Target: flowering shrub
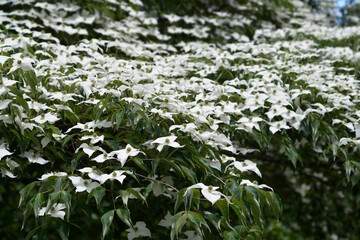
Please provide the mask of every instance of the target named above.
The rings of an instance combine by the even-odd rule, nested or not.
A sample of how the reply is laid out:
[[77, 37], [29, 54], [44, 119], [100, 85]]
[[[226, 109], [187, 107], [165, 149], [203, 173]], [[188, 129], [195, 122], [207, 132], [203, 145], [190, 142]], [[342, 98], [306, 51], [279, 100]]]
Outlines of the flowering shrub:
[[[280, 171], [293, 184], [292, 189], [303, 195], [300, 201], [307, 201], [304, 183], [300, 188], [290, 169], [299, 169], [310, 179], [317, 178], [327, 187], [322, 192], [331, 192], [332, 186], [326, 185], [329, 178], [335, 184], [353, 185], [355, 192], [359, 178], [358, 146], [360, 141], [358, 74], [360, 55], [357, 47], [359, 27], [338, 28], [316, 23], [327, 21], [325, 15], [315, 14], [301, 2], [271, 1], [225, 1], [222, 7], [215, 1], [194, 3], [190, 1], [171, 1], [167, 3], [137, 0], [96, 2], [89, 1], [49, 2], [23, 0], [9, 2], [1, 0], [0, 67], [0, 166], [5, 193], [10, 204], [19, 203], [22, 232], [35, 239], [57, 238], [54, 230], [64, 239], [79, 237], [84, 238], [133, 239], [139, 237], [158, 239], [259, 239], [271, 229], [275, 235], [277, 220], [282, 214], [282, 204], [276, 186], [280, 186], [276, 176]], [[343, 202], [346, 212], [355, 200], [351, 197]], [[348, 45], [342, 45], [341, 39], [352, 38]], [[320, 222], [324, 232], [330, 231], [326, 223]], [[10, 239], [19, 233], [8, 233], [4, 236]], [[276, 167], [272, 171], [268, 164], [275, 163]], [[333, 175], [324, 176], [327, 170]]]

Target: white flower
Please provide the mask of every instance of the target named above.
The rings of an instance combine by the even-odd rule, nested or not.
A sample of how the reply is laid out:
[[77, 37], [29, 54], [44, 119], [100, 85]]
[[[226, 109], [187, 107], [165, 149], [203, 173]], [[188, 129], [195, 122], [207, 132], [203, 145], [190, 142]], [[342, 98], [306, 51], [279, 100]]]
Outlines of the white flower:
[[202, 183], [198, 183], [187, 188], [187, 189], [184, 194], [185, 196], [189, 190], [196, 188], [200, 188], [201, 190], [202, 195], [213, 204], [221, 198], [221, 196], [226, 196], [221, 193], [221, 192], [215, 190], [219, 188], [220, 187], [208, 186], [207, 186]]
[[201, 240], [204, 238], [195, 231], [187, 231], [183, 233], [187, 236], [186, 240]]
[[57, 172], [53, 173], [55, 172], [49, 172], [51, 173], [44, 174], [41, 176], [42, 177], [38, 179], [41, 181], [42, 181], [48, 178], [53, 176], [60, 177], [67, 176], [67, 173], [65, 172]]
[[161, 110], [154, 108], [149, 112], [160, 114], [159, 115], [160, 117], [169, 119], [173, 121], [174, 121], [173, 116], [172, 118], [173, 113], [170, 113], [166, 111], [166, 109]]
[[97, 182], [94, 182], [90, 179], [85, 179], [85, 180], [81, 177], [70, 176], [69, 178], [72, 182], [72, 183], [76, 188], [76, 192], [82, 192], [86, 190], [89, 193], [95, 188], [101, 185]]
[[271, 190], [272, 192], [273, 190], [273, 189], [267, 185], [263, 184], [259, 185], [258, 184], [256, 181], [252, 182], [248, 181], [250, 180], [244, 179], [246, 180], [242, 180], [240, 184], [241, 185], [245, 185], [252, 186], [258, 188], [267, 188]]
[[99, 136], [95, 133], [91, 135], [84, 135], [83, 138], [82, 136], [80, 140], [83, 141], [90, 139], [90, 143], [93, 144], [95, 144], [99, 142], [103, 142], [104, 140], [104, 135], [101, 135]]
[[84, 124], [80, 123], [78, 123], [74, 126], [68, 129], [65, 133], [68, 133], [74, 129], [81, 129], [82, 133], [83, 131], [94, 132], [95, 128], [108, 128], [112, 126], [111, 122], [107, 121], [97, 121], [95, 124], [95, 121], [91, 121]]
[[31, 150], [26, 152], [21, 156], [27, 158], [31, 163], [35, 163], [43, 165], [49, 162], [49, 161], [43, 158], [38, 154], [37, 154], [33, 152], [35, 151]]
[[0, 160], [4, 157], [8, 155], [9, 155], [13, 154], [7, 150], [6, 151], [5, 143], [4, 143], [0, 145]]
[[126, 177], [126, 176], [122, 174], [128, 171], [117, 170], [109, 174], [101, 174], [103, 175], [99, 176], [98, 181], [100, 181], [100, 184], [102, 184], [108, 180], [110, 179], [111, 181], [115, 180], [119, 181], [122, 185], [123, 182]]
[[127, 238], [128, 236], [128, 240], [131, 240], [138, 237], [151, 237], [151, 233], [150, 231], [146, 226], [145, 222], [141, 221], [138, 221], [135, 225], [133, 229], [131, 228], [130, 228], [125, 231], [129, 232]]
[[90, 157], [92, 156], [94, 152], [99, 151], [105, 152], [104, 151], [101, 147], [97, 146], [93, 146], [92, 144], [89, 145], [85, 143], [84, 143], [80, 145], [79, 148], [76, 149], [75, 153], [77, 153], [80, 149], [84, 149], [82, 150]]
[[287, 112], [287, 108], [283, 107], [284, 106], [273, 105], [271, 109], [266, 112], [265, 114], [268, 116], [269, 120], [272, 120], [275, 116], [279, 116], [282, 115]]
[[6, 158], [6, 164], [10, 169], [11, 170], [12, 170], [20, 166], [18, 163], [11, 159], [10, 158]]
[[271, 122], [267, 123], [270, 125], [270, 131], [274, 134], [280, 130], [283, 129], [290, 129], [289, 125], [288, 127], [285, 120], [283, 118], [283, 120], [275, 122]]
[[134, 148], [129, 144], [128, 143], [124, 149], [111, 152], [110, 156], [117, 155], [117, 158], [120, 162], [123, 167], [129, 156], [133, 157], [139, 155], [137, 154], [141, 153], [145, 154], [143, 152], [139, 150]]
[[260, 131], [259, 122], [263, 121], [263, 119], [259, 117], [255, 117], [249, 116], [251, 117], [243, 117], [239, 120], [236, 122], [240, 123], [238, 128], [236, 129], [248, 130], [252, 130], [254, 128]]
[[242, 172], [247, 171], [252, 171], [256, 173], [259, 177], [262, 177], [261, 173], [257, 167], [257, 164], [249, 160], [245, 160], [244, 162], [239, 162], [235, 161], [231, 163], [227, 166], [227, 168], [231, 166], [235, 166], [234, 167]]
[[353, 138], [355, 139], [349, 138], [341, 138], [339, 141], [339, 146], [346, 145], [350, 142], [356, 144], [356, 145], [360, 145], [360, 139]]
[[111, 159], [115, 159], [112, 155], [105, 152], [104, 153], [99, 155], [96, 157], [90, 160], [92, 160], [98, 162], [98, 163], [102, 163], [107, 160]]
[[100, 174], [94, 169], [89, 167], [84, 167], [84, 168], [77, 170], [80, 172], [84, 174], [85, 173], [87, 173], [90, 178], [94, 180], [99, 181], [99, 177], [102, 175], [98, 175]]
[[46, 122], [50, 122], [48, 123], [52, 124], [59, 120], [59, 118], [53, 114], [52, 113], [48, 113], [44, 114], [44, 113], [32, 119], [33, 120], [39, 124], [44, 124]]
[[2, 110], [6, 108], [7, 108], [7, 106], [13, 101], [9, 99], [4, 99], [6, 100], [0, 101], [0, 110]]
[[15, 57], [12, 67], [8, 73], [9, 74], [16, 70], [20, 68], [24, 71], [30, 70], [33, 69], [31, 62], [33, 62], [33, 60], [29, 58], [25, 58], [21, 59], [21, 58], [16, 59]]
[[164, 219], [161, 220], [158, 225], [164, 227], [168, 228], [172, 226], [172, 221], [171, 219], [173, 215], [171, 215], [169, 211], [168, 211]]
[[65, 213], [65, 211], [60, 211], [66, 208], [65, 204], [61, 203], [55, 203], [50, 209], [47, 213], [45, 213], [46, 209], [46, 207], [41, 208], [38, 215], [40, 216], [49, 215], [52, 217], [57, 217], [63, 219], [64, 219]]
[[170, 136], [157, 138], [157, 139], [151, 142], [151, 144], [157, 143], [158, 144], [159, 144], [157, 148], [158, 151], [161, 152], [164, 146], [170, 146], [174, 148], [179, 148], [184, 147], [179, 144], [180, 143], [175, 142], [175, 140], [177, 137], [173, 135]]
[[2, 177], [8, 176], [8, 177], [12, 178], [16, 178], [16, 177], [13, 173], [8, 170], [4, 168], [0, 168]]
[[13, 85], [17, 83], [17, 81], [13, 80], [9, 80], [8, 78], [4, 77], [0, 77], [0, 95], [2, 95], [8, 92], [9, 91], [8, 87]]

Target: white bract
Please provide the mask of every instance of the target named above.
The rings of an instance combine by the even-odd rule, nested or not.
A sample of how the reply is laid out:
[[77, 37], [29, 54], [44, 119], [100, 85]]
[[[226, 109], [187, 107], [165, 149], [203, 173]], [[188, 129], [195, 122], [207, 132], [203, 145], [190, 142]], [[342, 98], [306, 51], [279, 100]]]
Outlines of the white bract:
[[13, 63], [13, 67], [10, 70], [8, 74], [12, 73], [13, 72], [18, 69], [22, 69], [24, 71], [32, 70], [33, 68], [31, 62], [32, 64], [33, 60], [29, 58], [15, 58]]
[[187, 188], [187, 189], [184, 194], [185, 196], [189, 190], [196, 188], [199, 188], [203, 196], [209, 201], [213, 204], [221, 198], [221, 196], [224, 196], [226, 200], [227, 199], [225, 195], [218, 191], [215, 191], [220, 187], [208, 186], [207, 186], [202, 183], [197, 183], [199, 184], [195, 184]]
[[245, 179], [241, 181], [240, 185], [245, 185], [252, 186], [258, 188], [267, 188], [271, 190], [272, 192], [273, 190], [273, 189], [267, 185], [266, 184], [262, 184], [258, 185], [258, 183], [256, 181], [252, 182], [249, 180]]
[[234, 166], [234, 167], [242, 172], [247, 171], [252, 171], [258, 175], [260, 177], [262, 177], [261, 173], [257, 167], [257, 164], [249, 160], [244, 160], [246, 161], [240, 162], [235, 161], [231, 163], [226, 167]]
[[131, 240], [135, 238], [142, 237], [151, 237], [151, 233], [149, 229], [146, 226], [145, 222], [141, 221], [138, 221], [134, 226], [133, 228], [130, 228], [126, 230], [128, 233], [127, 238], [128, 236], [128, 240]]
[[50, 177], [56, 176], [57, 177], [62, 177], [67, 176], [67, 173], [65, 172], [49, 172], [51, 173], [44, 174], [38, 179], [41, 181], [43, 181], [49, 178]]
[[46, 122], [50, 122], [48, 123], [52, 124], [59, 120], [59, 118], [55, 115], [51, 113], [48, 113], [44, 114], [44, 113], [32, 119], [34, 121], [39, 124], [44, 124]]
[[[101, 11], [95, 6], [103, 2], [95, 0], [90, 12], [72, 1], [50, 3], [31, 0], [0, 0], [0, 84], [0, 168], [2, 177], [37, 180], [36, 189], [41, 189], [53, 181], [66, 180], [67, 188], [61, 189], [85, 197], [97, 186], [107, 194], [119, 191], [128, 192], [124, 200], [137, 198], [135, 191], [130, 194], [129, 188], [147, 196], [173, 201], [176, 197], [178, 186], [200, 181], [219, 186], [210, 186], [200, 183], [188, 187], [185, 194], [196, 188], [213, 205], [223, 197], [229, 201], [219, 188], [229, 195], [224, 182], [235, 180], [240, 185], [273, 190], [269, 186], [245, 179], [243, 172], [262, 177], [258, 167], [263, 157], [293, 158], [296, 151], [303, 155], [302, 146], [320, 158], [318, 162], [327, 162], [332, 150], [335, 158], [347, 152], [357, 155], [360, 144], [360, 96], [358, 71], [359, 47], [351, 40], [359, 38], [360, 26], [344, 27], [321, 24], [329, 21], [323, 14], [315, 13], [304, 5], [306, 1], [293, 0], [296, 11], [289, 13], [280, 8], [273, 9], [271, 21], [265, 20], [257, 22], [258, 10], [269, 9], [275, 1], [240, 1], [228, 0], [225, 9], [209, 7], [210, 15], [195, 14], [187, 15], [185, 8], [181, 15], [172, 13], [155, 16], [154, 11], [148, 13], [140, 0], [121, 1], [106, 0]], [[127, 229], [129, 239], [152, 236], [144, 221], [138, 221], [133, 229]], [[40, 208], [40, 214], [64, 219], [64, 203], [53, 204], [49, 213]], [[345, 162], [347, 175], [358, 174], [357, 159], [349, 158]], [[164, 230], [172, 225], [170, 211], [158, 224]], [[190, 240], [199, 238], [194, 231], [186, 230], [185, 234]], [[45, 199], [55, 188], [52, 184], [44, 193]], [[112, 19], [113, 11], [121, 11], [121, 16], [114, 15], [118, 20]], [[163, 18], [170, 22], [160, 26], [158, 20]], [[251, 27], [254, 36], [244, 35]], [[104, 209], [114, 207], [103, 203]], [[32, 172], [26, 172], [29, 164]], [[117, 201], [114, 208], [121, 207]], [[337, 44], [328, 44], [335, 39]]]
[[129, 144], [128, 143], [124, 149], [111, 152], [111, 156], [116, 155], [118, 160], [120, 161], [122, 167], [123, 166], [125, 165], [125, 163], [129, 157], [133, 157], [139, 155], [137, 154], [141, 153], [145, 154], [143, 152], [139, 150], [134, 148]]
[[63, 220], [65, 215], [65, 211], [61, 211], [64, 209], [66, 209], [66, 208], [65, 204], [61, 203], [56, 203], [55, 202], [48, 212], [44, 212], [46, 211], [46, 207], [44, 207], [40, 209], [38, 214], [39, 216], [50, 215], [51, 217], [60, 218]]
[[89, 194], [91, 191], [91, 190], [101, 185], [97, 182], [93, 181], [90, 179], [83, 179], [82, 177], [70, 176], [69, 178], [72, 182], [72, 183], [76, 189], [75, 191], [78, 192], [82, 192], [86, 190]]
[[6, 149], [6, 144], [4, 143], [3, 142], [0, 146], [0, 161], [3, 157], [13, 154]]
[[41, 157], [39, 153], [36, 153], [32, 150], [25, 152], [22, 156], [22, 157], [27, 158], [30, 163], [35, 163], [43, 165], [49, 162], [49, 161]]
[[102, 184], [108, 180], [112, 180], [110, 181], [116, 180], [120, 182], [122, 184], [126, 176], [122, 174], [127, 173], [128, 173], [127, 171], [117, 170], [113, 172], [109, 174], [103, 174], [98, 177], [97, 180], [101, 182], [99, 183]]
[[172, 219], [173, 215], [170, 215], [172, 214], [168, 211], [164, 219], [161, 220], [158, 225], [164, 227], [168, 228], [172, 226], [172, 222], [171, 217]]
[[158, 144], [157, 149], [160, 153], [161, 152], [164, 146], [169, 146], [175, 148], [179, 148], [184, 147], [179, 144], [180, 143], [175, 142], [177, 136], [172, 135], [170, 136], [157, 138], [157, 139], [151, 142], [151, 144]]

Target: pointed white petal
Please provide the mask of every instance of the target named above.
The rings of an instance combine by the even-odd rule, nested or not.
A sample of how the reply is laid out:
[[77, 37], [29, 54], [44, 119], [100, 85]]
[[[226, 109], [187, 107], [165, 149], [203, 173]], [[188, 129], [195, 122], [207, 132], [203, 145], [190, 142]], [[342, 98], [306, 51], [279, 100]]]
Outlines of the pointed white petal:
[[221, 198], [221, 196], [219, 192], [213, 190], [211, 191], [208, 189], [202, 189], [201, 192], [205, 198], [211, 202], [213, 204]]

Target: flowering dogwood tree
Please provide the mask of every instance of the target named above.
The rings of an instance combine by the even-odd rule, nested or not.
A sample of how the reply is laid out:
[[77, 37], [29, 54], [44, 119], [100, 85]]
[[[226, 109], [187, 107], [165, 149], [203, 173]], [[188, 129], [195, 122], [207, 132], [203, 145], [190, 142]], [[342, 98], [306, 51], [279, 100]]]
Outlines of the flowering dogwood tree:
[[360, 143], [359, 76], [360, 59], [359, 42], [360, 26], [341, 27], [329, 25], [330, 19], [323, 11], [318, 13], [302, 1], [271, 0], [255, 1], [228, 0], [190, 1], [113, 0], [99, 1], [78, 0], [61, 2], [57, 1], [16, 0], [0, 2], [0, 150], [1, 188], [0, 231], [5, 239], [25, 238], [30, 239], [136, 239], [260, 239], [264, 237], [276, 239], [315, 236], [332, 239], [343, 238], [354, 239], [359, 233], [358, 213], [360, 168], [358, 147]]

